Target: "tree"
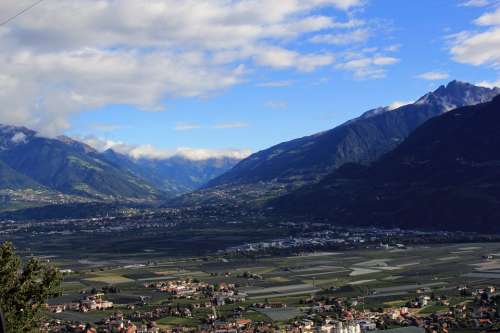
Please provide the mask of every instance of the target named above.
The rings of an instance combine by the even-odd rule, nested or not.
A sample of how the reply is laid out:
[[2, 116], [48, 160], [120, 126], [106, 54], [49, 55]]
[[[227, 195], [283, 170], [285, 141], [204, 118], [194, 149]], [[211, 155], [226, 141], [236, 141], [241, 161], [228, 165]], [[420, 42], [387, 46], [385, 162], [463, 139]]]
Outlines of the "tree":
[[40, 318], [41, 312], [45, 303], [49, 297], [53, 297], [59, 295], [59, 288], [62, 278], [60, 272], [51, 265], [43, 264], [38, 260], [34, 258], [29, 259], [23, 267], [21, 260], [15, 253], [12, 243], [6, 242], [0, 246], [0, 308], [4, 313], [7, 330], [10, 333], [15, 333], [28, 332], [38, 327], [40, 323]]

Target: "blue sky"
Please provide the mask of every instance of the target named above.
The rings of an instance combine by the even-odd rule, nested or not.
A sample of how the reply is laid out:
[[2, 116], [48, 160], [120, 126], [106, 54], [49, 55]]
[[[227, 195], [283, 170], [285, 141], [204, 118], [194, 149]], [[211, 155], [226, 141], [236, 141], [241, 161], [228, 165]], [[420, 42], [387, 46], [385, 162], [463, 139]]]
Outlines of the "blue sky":
[[[496, 85], [500, 63], [500, 12], [497, 1], [420, 0], [416, 1], [384, 0], [307, 0], [300, 3], [291, 0], [263, 4], [260, 0], [152, 1], [122, 1], [119, 8], [114, 8], [111, 0], [108, 7], [91, 6], [85, 1], [75, 1], [72, 8], [54, 0], [41, 5], [0, 32], [7, 46], [0, 54], [0, 63], [23, 64], [17, 72], [4, 74], [3, 85], [8, 87], [10, 76], [32, 81], [22, 90], [30, 92], [9, 105], [18, 114], [1, 114], [7, 123], [22, 124], [53, 133], [63, 133], [85, 139], [99, 148], [116, 145], [124, 150], [147, 146], [150, 151], [175, 151], [178, 147], [222, 151], [229, 149], [256, 151], [284, 141], [329, 129], [373, 107], [409, 102], [453, 79], [488, 85]], [[117, 12], [117, 24], [102, 25], [107, 9]], [[16, 1], [9, 0], [0, 13], [10, 13], [22, 6]], [[53, 12], [65, 13], [71, 17], [71, 11], [87, 13], [71, 22]], [[172, 7], [181, 2], [190, 8], [171, 15]], [[29, 59], [30, 71], [24, 70]]]

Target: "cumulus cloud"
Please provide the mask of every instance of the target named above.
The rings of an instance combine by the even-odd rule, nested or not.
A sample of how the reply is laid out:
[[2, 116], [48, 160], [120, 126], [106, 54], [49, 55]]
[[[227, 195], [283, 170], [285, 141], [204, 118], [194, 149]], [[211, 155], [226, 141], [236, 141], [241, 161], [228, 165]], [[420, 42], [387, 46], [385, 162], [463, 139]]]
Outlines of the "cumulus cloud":
[[500, 68], [500, 6], [494, 11], [486, 13], [479, 17], [474, 22], [478, 28], [482, 28], [482, 30], [465, 31], [449, 36], [452, 45], [450, 51], [453, 58], [457, 62], [475, 65], [477, 66], [484, 65], [496, 68]]
[[418, 77], [418, 78], [429, 81], [435, 81], [444, 80], [449, 78], [449, 74], [445, 72], [431, 71], [429, 72], [422, 73], [416, 76]]
[[475, 84], [478, 86], [479, 86], [487, 88], [500, 88], [500, 80], [496, 80], [498, 81], [482, 81]]
[[484, 14], [477, 19], [475, 21], [476, 24], [482, 26], [496, 26], [500, 25], [500, 6], [496, 11]]
[[316, 68], [332, 64], [334, 60], [333, 55], [328, 53], [320, 54], [322, 53], [312, 54], [301, 54], [295, 51], [291, 51], [283, 48], [275, 47], [267, 47], [259, 50], [254, 57], [255, 61], [258, 65], [270, 67], [277, 69], [295, 68], [301, 71], [308, 72], [314, 71]]
[[20, 132], [16, 132], [11, 139], [12, 142], [16, 144], [22, 143], [26, 142], [27, 138], [27, 137], [24, 133]]
[[[145, 111], [161, 111], [169, 98], [180, 96], [195, 97], [209, 95], [242, 82], [249, 66], [264, 66], [276, 69], [289, 69], [307, 72], [333, 63], [334, 57], [328, 53], [312, 51], [305, 53], [291, 47], [293, 41], [305, 34], [335, 29], [354, 28], [363, 23], [355, 18], [345, 22], [336, 21], [333, 17], [317, 14], [321, 6], [345, 12], [363, 4], [363, 0], [282, 0], [278, 1], [258, 0], [188, 0], [180, 2], [175, 0], [102, 0], [98, 1], [78, 0], [52, 0], [44, 2], [28, 13], [0, 28], [0, 42], [2, 46], [0, 53], [0, 101], [2, 105], [0, 116], [3, 122], [34, 127], [46, 135], [55, 135], [70, 127], [69, 118], [72, 114], [113, 104], [131, 105]], [[0, 4], [0, 12], [8, 16], [32, 3], [28, 0], [2, 0]]]
[[259, 83], [256, 85], [257, 87], [270, 88], [279, 88], [286, 87], [290, 86], [294, 84], [294, 81], [288, 80], [285, 80], [281, 81], [271, 81]]
[[348, 54], [345, 60], [336, 66], [339, 69], [345, 70], [353, 73], [354, 77], [358, 79], [378, 79], [386, 77], [386, 67], [397, 63], [400, 61], [398, 58], [384, 55], [383, 53], [379, 53], [377, 49], [367, 49], [357, 53]]
[[219, 150], [205, 149], [189, 148], [163, 149], [157, 148], [152, 145], [134, 145], [128, 144], [118, 141], [109, 140], [95, 137], [85, 137], [80, 139], [81, 141], [101, 152], [111, 149], [118, 153], [123, 154], [135, 159], [148, 159], [161, 160], [176, 157], [182, 157], [188, 159], [197, 161], [210, 159], [213, 158], [227, 158], [242, 159], [248, 157], [252, 152], [248, 149], [225, 149]]
[[362, 43], [368, 40], [370, 36], [371, 32], [367, 29], [358, 29], [349, 32], [333, 34], [324, 34], [315, 36], [310, 40], [314, 43], [323, 43], [335, 45], [347, 45], [355, 43]]

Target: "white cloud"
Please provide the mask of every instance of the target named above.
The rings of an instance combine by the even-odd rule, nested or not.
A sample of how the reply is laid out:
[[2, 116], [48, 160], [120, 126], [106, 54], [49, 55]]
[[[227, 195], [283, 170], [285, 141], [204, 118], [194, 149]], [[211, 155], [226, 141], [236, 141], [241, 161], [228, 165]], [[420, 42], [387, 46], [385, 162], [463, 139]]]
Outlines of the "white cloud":
[[395, 64], [399, 62], [399, 59], [393, 57], [383, 56], [377, 56], [373, 58], [373, 64], [381, 66], [391, 65]]
[[201, 128], [201, 125], [195, 123], [179, 122], [180, 123], [176, 123], [174, 127], [174, 130], [179, 131], [188, 131]]
[[87, 137], [85, 138], [80, 138], [81, 141], [101, 152], [110, 149], [122, 154], [127, 155], [135, 159], [149, 159], [162, 160], [177, 156], [183, 157], [187, 159], [199, 161], [214, 158], [227, 158], [242, 159], [248, 157], [252, 152], [248, 149], [223, 149], [219, 150], [190, 148], [164, 149], [160, 149], [148, 144], [144, 145], [132, 145], [117, 141], [109, 140], [93, 137]]
[[445, 72], [431, 71], [429, 72], [422, 73], [416, 76], [419, 78], [425, 80], [431, 81], [435, 81], [444, 80], [449, 78], [449, 74]]
[[29, 126], [38, 129], [45, 135], [54, 135], [69, 127], [68, 116], [74, 113], [111, 104], [129, 104], [146, 111], [157, 111], [162, 110], [163, 99], [168, 95], [187, 96], [198, 96], [237, 84], [241, 77], [241, 67], [230, 69], [208, 68], [203, 60], [193, 55], [179, 59], [178, 55], [162, 52], [143, 54], [134, 51], [120, 52], [91, 49], [54, 53], [17, 52], [9, 56], [0, 53], [0, 67], [4, 69], [2, 85], [8, 87], [0, 92], [0, 100], [4, 105], [0, 112], [3, 121], [13, 124]]
[[245, 128], [249, 127], [249, 124], [244, 122], [234, 122], [230, 123], [223, 123], [217, 124], [212, 127], [215, 129], [236, 129]]
[[484, 14], [474, 21], [476, 25], [485, 26], [496, 26], [500, 25], [500, 6], [496, 11]]
[[469, 1], [465, 1], [459, 4], [459, 6], [466, 7], [483, 7], [487, 6], [491, 4], [491, 1], [489, 0], [467, 0]]
[[331, 27], [336, 28], [347, 29], [351, 29], [359, 27], [364, 25], [367, 23], [363, 20], [350, 18], [348, 21], [342, 22], [335, 21], [331, 23]]
[[346, 10], [351, 8], [352, 7], [358, 6], [362, 4], [364, 0], [329, 0], [331, 1], [325, 0], [313, 0], [313, 2], [315, 2], [319, 4], [322, 3], [330, 3], [338, 7], [339, 8]]
[[311, 42], [316, 43], [323, 43], [335, 45], [346, 45], [358, 43], [362, 43], [368, 40], [370, 36], [371, 32], [367, 29], [359, 29], [348, 32], [333, 34], [327, 34], [317, 35], [311, 38]]
[[26, 136], [25, 134], [21, 132], [16, 132], [11, 139], [12, 142], [17, 144], [26, 142], [27, 137]]
[[402, 45], [400, 44], [395, 44], [384, 48], [385, 51], [390, 52], [396, 52], [400, 50]]
[[285, 80], [281, 81], [271, 81], [259, 83], [256, 85], [257, 87], [272, 88], [279, 88], [286, 87], [290, 86], [294, 84], [294, 81], [288, 80]]
[[479, 86], [487, 88], [500, 88], [500, 80], [496, 81], [482, 81], [475, 84], [478, 86]]
[[466, 33], [456, 37], [455, 45], [451, 49], [452, 56], [457, 62], [470, 64], [478, 66], [481, 65], [490, 65], [496, 67], [500, 66], [500, 27], [480, 33]]
[[484, 65], [496, 68], [500, 68], [500, 6], [495, 11], [484, 14], [473, 22], [478, 26], [483, 27], [483, 31], [465, 31], [449, 36], [452, 44], [450, 51], [453, 58], [457, 62], [475, 65], [477, 66]]
[[346, 60], [336, 66], [339, 70], [340, 69], [352, 72], [355, 78], [360, 79], [378, 79], [386, 77], [386, 67], [397, 63], [401, 60], [397, 58], [383, 55], [378, 53], [370, 54], [372, 52], [376, 52], [376, 49], [369, 49], [364, 51], [366, 52], [355, 53], [348, 55]]
[[[362, 5], [363, 0], [236, 0], [232, 1], [220, 0], [101, 0], [97, 1], [79, 0], [50, 0], [43, 3], [0, 29], [0, 69], [0, 101], [2, 105], [0, 116], [3, 122], [36, 128], [46, 135], [55, 135], [70, 127], [69, 117], [76, 113], [113, 104], [128, 104], [146, 111], [163, 111], [165, 100], [179, 96], [195, 97], [209, 95], [242, 82], [249, 66], [266, 66], [277, 69], [291, 69], [307, 72], [334, 63], [332, 54], [313, 51], [305, 53], [291, 47], [293, 41], [305, 34], [331, 29], [354, 28], [362, 24], [361, 20], [353, 18], [345, 22], [338, 22], [330, 16], [318, 15], [318, 8], [325, 7], [346, 11]], [[0, 4], [0, 12], [7, 17], [30, 4], [31, 0], [2, 0]]]
[[257, 64], [274, 68], [279, 69], [295, 68], [301, 71], [308, 72], [313, 71], [318, 67], [329, 65], [333, 63], [334, 59], [333, 55], [329, 54], [301, 54], [297, 52], [277, 47], [268, 47], [260, 49], [255, 55], [254, 58]]
[[176, 150], [176, 154], [192, 160], [204, 160], [214, 158], [224, 158], [243, 159], [251, 155], [251, 150], [247, 149], [233, 149], [217, 150], [203, 149], [183, 148], [179, 148]]

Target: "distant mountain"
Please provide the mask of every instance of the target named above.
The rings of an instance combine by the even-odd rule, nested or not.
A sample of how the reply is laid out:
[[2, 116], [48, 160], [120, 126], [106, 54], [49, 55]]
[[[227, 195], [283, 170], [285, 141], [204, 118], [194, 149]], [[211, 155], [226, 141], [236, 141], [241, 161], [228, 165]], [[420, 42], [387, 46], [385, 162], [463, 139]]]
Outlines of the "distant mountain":
[[254, 154], [243, 160], [226, 173], [209, 182], [205, 189], [183, 198], [183, 204], [191, 202], [209, 202], [221, 198], [225, 200], [238, 199], [243, 195], [246, 197], [253, 192], [253, 199], [259, 200], [283, 194], [304, 185], [316, 182], [332, 171], [347, 163], [368, 164], [399, 145], [411, 132], [426, 121], [455, 108], [489, 101], [500, 93], [500, 89], [489, 89], [457, 81], [453, 81], [427, 94], [414, 103], [393, 110], [388, 107], [373, 109], [356, 118], [330, 130], [313, 135], [282, 143]]
[[172, 195], [177, 195], [189, 192], [197, 189], [204, 185], [209, 181], [229, 170], [241, 160], [228, 157], [222, 157], [199, 160], [194, 160], [186, 158], [182, 156], [174, 156], [162, 159], [145, 159], [147, 158], [136, 159], [109, 149], [102, 154], [105, 159], [114, 165], [146, 180], [161, 190]]
[[135, 159], [111, 150], [100, 152], [86, 144], [64, 136], [56, 138], [48, 138], [40, 136], [34, 131], [23, 127], [0, 125], [0, 211], [10, 205], [17, 208], [29, 207], [33, 205], [97, 202], [127, 202], [132, 203], [153, 202], [194, 190], [234, 166], [239, 160], [231, 158], [214, 158], [202, 160], [193, 160], [179, 156], [175, 156], [163, 159]]
[[[56, 193], [74, 196], [74, 200], [135, 201], [148, 201], [162, 199], [162, 193], [145, 181], [112, 165], [100, 157], [99, 153], [89, 146], [66, 137], [54, 138], [46, 138], [38, 136], [36, 132], [22, 127], [0, 126], [0, 183], [3, 189], [43, 189]], [[45, 193], [39, 193], [42, 197]]]
[[317, 183], [303, 188], [270, 203], [278, 213], [329, 219], [332, 223], [350, 225], [370, 225], [407, 228], [474, 231], [479, 232], [500, 232], [500, 167], [500, 95], [491, 102], [457, 109], [426, 122], [413, 133], [399, 146], [368, 167], [357, 164], [347, 164]]

